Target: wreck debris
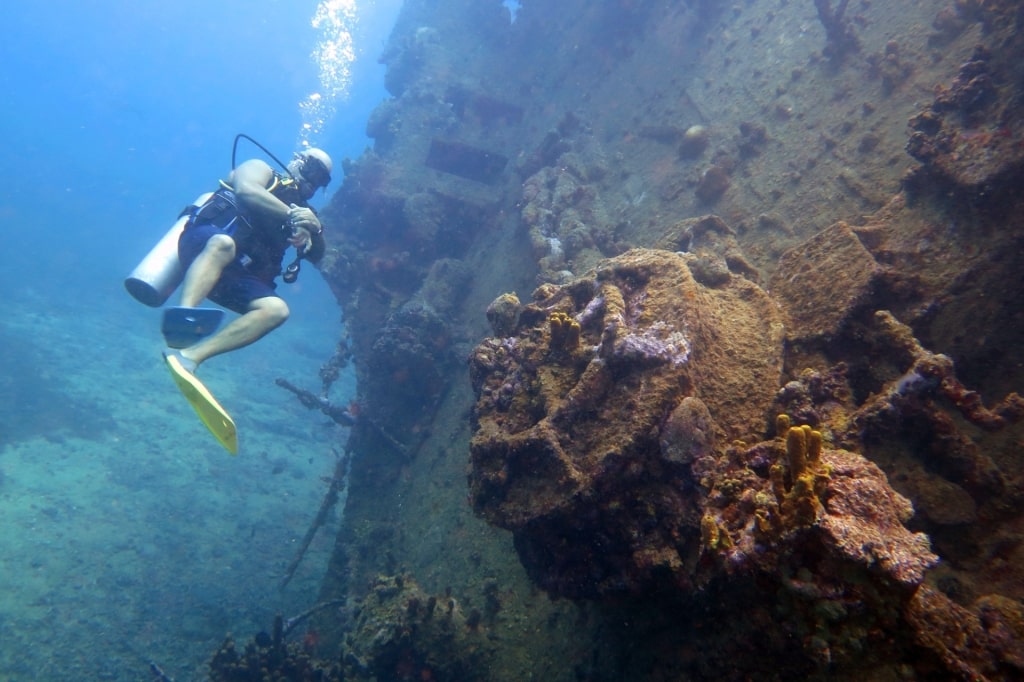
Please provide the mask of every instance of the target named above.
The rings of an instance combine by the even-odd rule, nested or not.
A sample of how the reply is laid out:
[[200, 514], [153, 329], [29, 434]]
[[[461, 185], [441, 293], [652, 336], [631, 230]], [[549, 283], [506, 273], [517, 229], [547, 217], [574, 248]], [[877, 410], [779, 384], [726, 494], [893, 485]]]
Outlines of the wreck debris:
[[436, 138], [432, 140], [425, 164], [430, 168], [486, 184], [493, 184], [498, 181], [508, 162], [508, 158], [497, 152], [481, 149], [462, 142]]
[[858, 411], [856, 419], [862, 424], [877, 418], [882, 413], [899, 407], [916, 397], [931, 394], [946, 399], [965, 419], [986, 430], [992, 431], [1001, 429], [1024, 418], [1024, 398], [1013, 392], [991, 408], [986, 408], [979, 393], [967, 388], [956, 378], [952, 360], [945, 355], [932, 353], [923, 348], [909, 327], [901, 323], [889, 312], [884, 310], [875, 312], [876, 327], [889, 343], [891, 348], [900, 350], [905, 356], [910, 365], [904, 374], [885, 391], [878, 394]]
[[874, 316], [879, 339], [874, 340], [902, 353], [904, 373], [873, 395], [852, 414], [848, 422], [851, 433], [845, 437], [871, 442], [893, 438], [909, 426], [913, 428], [917, 439], [928, 443], [928, 467], [966, 489], [979, 504], [994, 502], [1007, 492], [1008, 482], [994, 461], [951, 416], [949, 409], [956, 410], [964, 419], [987, 431], [999, 430], [1024, 418], [1024, 399], [1012, 392], [992, 408], [985, 407], [979, 394], [966, 388], [955, 376], [952, 360], [945, 355], [932, 353], [921, 347], [909, 327], [901, 323], [887, 311], [878, 311]]
[[[486, 680], [494, 647], [488, 642], [481, 612], [473, 608], [467, 614], [450, 591], [443, 595], [427, 595], [408, 575], [377, 576], [366, 597], [347, 608], [343, 599], [322, 602], [291, 618], [274, 617], [272, 633], [260, 632], [240, 651], [230, 634], [210, 661], [210, 679], [216, 682], [262, 682], [269, 679], [339, 681], [404, 680]], [[302, 642], [286, 642], [288, 635], [315, 614], [333, 608], [341, 609], [353, 619], [353, 628], [342, 645], [340, 654], [320, 658], [316, 631], [309, 630]]]
[[339, 406], [334, 404], [327, 398], [323, 396], [317, 396], [307, 390], [299, 388], [284, 378], [277, 378], [274, 383], [292, 393], [297, 397], [302, 405], [308, 409], [318, 409], [338, 424], [344, 426], [353, 426], [356, 422], [356, 416], [351, 411], [349, 406]]
[[260, 632], [240, 651], [233, 637], [229, 634], [209, 663], [209, 679], [213, 682], [261, 682], [267, 679], [309, 680], [321, 680], [325, 682], [339, 682], [344, 679], [338, 663], [317, 660], [299, 643], [285, 643], [284, 620], [279, 614], [274, 620], [272, 634]]
[[155, 661], [149, 661], [149, 668], [154, 680], [158, 682], [173, 682], [173, 679], [169, 676], [166, 673]]
[[367, 381], [367, 390], [363, 397], [377, 427], [391, 439], [405, 444], [404, 451], [412, 451], [423, 436], [423, 426], [420, 422], [409, 423], [410, 414], [426, 420], [447, 384], [446, 373], [452, 360], [450, 321], [437, 312], [433, 306], [423, 301], [414, 299], [388, 316], [383, 326], [379, 328], [364, 360], [364, 370], [374, 381]]
[[[905, 58], [897, 41], [891, 40], [886, 43], [883, 51], [869, 54], [866, 60], [868, 64], [870, 77], [880, 79], [883, 95], [890, 95], [910, 77], [913, 71], [913, 62]], [[864, 137], [859, 148], [864, 153], [871, 151], [877, 143], [872, 137]]]
[[746, 258], [736, 239], [736, 232], [717, 215], [708, 214], [679, 221], [673, 224], [655, 244], [655, 248], [676, 251], [684, 251], [691, 255], [686, 262], [698, 283], [714, 288], [728, 282], [733, 274], [742, 276], [757, 284], [761, 279], [760, 273]]
[[[813, 632], [793, 664], [795, 671], [823, 670], [835, 664], [855, 669], [895, 656], [905, 637], [915, 638], [951, 671], [979, 652], [947, 654], [952, 643], [928, 633], [914, 607], [927, 570], [938, 561], [927, 536], [907, 529], [914, 508], [890, 484], [882, 470], [862, 455], [827, 443], [826, 432], [781, 413], [775, 423], [776, 438], [747, 444], [736, 440], [733, 407], [723, 410], [714, 372], [708, 366], [708, 344], [729, 338], [743, 346], [751, 342], [750, 327], [711, 331], [721, 321], [707, 296], [716, 291], [682, 275], [685, 256], [637, 250], [603, 263], [596, 272], [561, 288], [546, 284], [522, 310], [514, 336], [482, 342], [471, 359], [471, 374], [478, 397], [470, 486], [476, 513], [512, 531], [520, 558], [533, 580], [554, 595], [606, 599], [622, 593], [672, 595], [672, 599], [701, 599], [696, 589], [747, 594], [745, 581], [756, 580], [766, 609], [786, 608], [792, 632]], [[805, 374], [812, 383], [804, 413], [829, 423], [828, 433], [848, 443], [857, 438], [832, 430], [843, 422], [860, 429], [841, 366], [834, 375]], [[646, 338], [661, 325], [686, 331], [686, 352], [670, 357], [664, 347], [635, 354], [618, 340]], [[932, 359], [908, 331], [884, 312], [877, 314], [887, 345], [903, 358]], [[984, 422], [1017, 417], [1020, 401], [1010, 398], [994, 410], [978, 410], [950, 374], [941, 374], [951, 395], [958, 395], [966, 417]], [[580, 325], [580, 348], [575, 354], [551, 353], [551, 334], [573, 321]], [[854, 632], [893, 632], [893, 648], [876, 649], [870, 662], [860, 660], [869, 643]], [[934, 617], [951, 618], [957, 607], [942, 597], [930, 597]], [[736, 300], [722, 298], [718, 303], [735, 312]], [[687, 302], [682, 310], [665, 306], [666, 300]], [[987, 640], [979, 651], [994, 651], [999, 644]], [[893, 382], [907, 389], [918, 384], [909, 380]], [[742, 380], [748, 392], [759, 380]], [[824, 402], [834, 412], [814, 412]], [[738, 368], [714, 368], [731, 376]], [[663, 331], [652, 337], [666, 343]]]
[[[818, 282], [807, 295], [802, 312], [783, 298], [793, 324], [791, 338], [820, 342], [838, 338], [841, 318], [846, 319], [845, 338], [856, 337], [870, 357], [885, 358], [884, 368], [877, 360], [871, 393], [854, 402], [850, 367], [841, 362], [826, 370], [805, 369], [779, 390], [777, 407], [809, 423], [827, 426], [835, 441], [855, 447], [882, 448], [900, 438], [910, 438], [917, 444], [914, 450], [929, 453], [917, 466], [924, 466], [939, 479], [928, 485], [949, 488], [954, 499], [970, 494], [974, 502], [962, 502], [963, 513], [941, 513], [935, 518], [972, 518], [974, 504], [993, 504], [1009, 491], [1005, 475], [955, 415], [984, 431], [996, 432], [1024, 419], [1024, 399], [1014, 392], [988, 407], [979, 393], [966, 387], [956, 376], [952, 358], [925, 350], [910, 328], [885, 309], [866, 314], [863, 321], [832, 314], [827, 306], [821, 306], [824, 321], [833, 318], [835, 322], [820, 328], [802, 321], [811, 319], [809, 312], [833, 295], [829, 282]], [[850, 315], [868, 301], [848, 283]], [[924, 485], [922, 472], [905, 484], [915, 490]], [[777, 277], [800, 268], [784, 264]], [[813, 261], [815, 250], [807, 247], [802, 258]], [[856, 369], [862, 384], [867, 368]], [[865, 268], [863, 282], [869, 282], [871, 268]], [[837, 241], [839, 254], [847, 250]], [[931, 495], [921, 495], [926, 503]], [[779, 290], [787, 292], [785, 282]]]
[[283, 623], [282, 634], [285, 638], [296, 628], [315, 614], [330, 608], [343, 605], [345, 601], [336, 599], [318, 603], [302, 612], [294, 616], [285, 619]]
[[787, 337], [794, 342], [835, 339], [840, 333], [846, 320], [863, 305], [869, 302], [882, 269], [848, 225], [840, 221], [810, 239], [784, 253], [768, 286], [787, 314]]
[[[584, 127], [582, 121], [568, 114], [555, 130], [551, 132], [535, 153], [523, 161], [520, 171], [526, 178], [522, 186], [520, 216], [528, 231], [531, 249], [540, 266], [540, 281], [563, 283], [572, 277], [572, 271], [583, 271], [575, 261], [583, 257], [591, 261], [595, 252], [607, 253], [609, 209], [600, 198], [599, 182], [611, 171], [601, 149], [589, 135], [582, 134]], [[646, 192], [641, 188], [631, 200], [636, 205], [644, 200]]]
[[279, 386], [295, 394], [302, 405], [308, 409], [318, 409], [339, 425], [353, 427], [359, 425], [364, 431], [369, 430], [379, 437], [404, 458], [410, 457], [412, 450], [397, 438], [382, 427], [378, 421], [369, 416], [359, 404], [354, 401], [345, 406], [334, 405], [328, 398], [317, 396], [306, 390], [299, 388], [287, 380], [279, 377], [274, 382]]
[[346, 485], [349, 463], [351, 456], [351, 450], [346, 449], [345, 454], [341, 456], [335, 453], [336, 463], [333, 475], [328, 482], [328, 488], [318, 511], [301, 542], [295, 556], [287, 568], [279, 584], [279, 589], [284, 589], [290, 581], [302, 560], [317, 531], [327, 521], [327, 517], [337, 502], [340, 493]]
[[341, 376], [341, 372], [348, 366], [352, 358], [352, 353], [350, 345], [350, 341], [346, 335], [339, 340], [336, 345], [334, 354], [320, 368], [319, 373], [322, 383], [321, 396], [328, 396], [331, 387], [334, 383]]
[[949, 674], [965, 680], [1007, 680], [1018, 679], [1024, 671], [1024, 619], [1019, 602], [993, 595], [980, 598], [969, 608], [958, 605], [940, 592], [922, 584], [905, 610], [907, 620], [913, 627], [915, 642], [938, 657]]
[[[969, 60], [962, 64], [956, 77], [948, 86], [938, 86], [933, 104], [911, 118], [909, 124], [912, 131], [906, 151], [923, 165], [908, 180], [909, 186], [915, 188], [921, 184], [920, 174], [939, 178], [963, 191], [974, 193], [1013, 186], [1024, 170], [1024, 129], [1019, 114], [1022, 39], [1015, 34], [1007, 51], [1010, 56], [997, 60], [985, 46], [978, 46]], [[996, 87], [999, 82], [1007, 83], [1006, 87]]]

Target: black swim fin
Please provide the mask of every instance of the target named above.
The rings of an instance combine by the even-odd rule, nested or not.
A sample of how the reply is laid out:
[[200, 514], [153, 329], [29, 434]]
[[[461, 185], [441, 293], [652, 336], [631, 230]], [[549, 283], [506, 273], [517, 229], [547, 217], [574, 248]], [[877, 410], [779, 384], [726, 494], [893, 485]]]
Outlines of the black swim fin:
[[216, 308], [170, 307], [164, 310], [162, 325], [162, 332], [168, 347], [173, 348], [185, 348], [193, 345], [205, 337], [215, 332], [223, 319], [224, 311]]

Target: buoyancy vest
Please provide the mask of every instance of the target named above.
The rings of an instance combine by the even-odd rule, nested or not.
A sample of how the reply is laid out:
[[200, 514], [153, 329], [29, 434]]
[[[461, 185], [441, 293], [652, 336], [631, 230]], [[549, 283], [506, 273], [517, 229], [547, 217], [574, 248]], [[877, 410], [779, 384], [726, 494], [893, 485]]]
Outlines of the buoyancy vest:
[[[251, 274], [270, 284], [280, 274], [284, 255], [289, 245], [290, 230], [284, 225], [273, 225], [261, 224], [257, 217], [250, 215], [239, 202], [233, 188], [221, 180], [220, 186], [206, 202], [193, 211], [185, 229], [198, 225], [211, 225], [231, 236], [237, 246], [235, 262]], [[275, 172], [268, 192], [287, 205], [296, 205], [312, 209], [302, 197], [297, 182]], [[317, 235], [313, 237], [314, 248], [303, 257], [313, 260], [318, 260], [323, 251], [323, 236]]]

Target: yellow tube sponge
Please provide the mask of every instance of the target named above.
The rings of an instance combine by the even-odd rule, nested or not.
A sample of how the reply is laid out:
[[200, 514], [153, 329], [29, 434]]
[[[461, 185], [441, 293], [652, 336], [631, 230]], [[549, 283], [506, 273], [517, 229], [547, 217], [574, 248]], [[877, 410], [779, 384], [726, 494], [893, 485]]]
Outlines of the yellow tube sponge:
[[558, 352], [571, 352], [580, 347], [581, 329], [580, 324], [568, 314], [559, 311], [553, 313], [549, 316], [550, 334], [549, 349]]

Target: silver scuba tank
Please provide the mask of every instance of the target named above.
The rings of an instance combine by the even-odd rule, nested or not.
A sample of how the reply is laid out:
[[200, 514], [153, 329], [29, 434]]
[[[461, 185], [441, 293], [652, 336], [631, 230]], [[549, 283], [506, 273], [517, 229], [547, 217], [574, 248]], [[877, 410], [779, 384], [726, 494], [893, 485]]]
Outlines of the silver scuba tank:
[[[184, 279], [184, 272], [178, 257], [178, 240], [193, 210], [186, 209], [170, 229], [137, 266], [125, 280], [125, 288], [135, 299], [148, 306], [160, 308]], [[212, 196], [212, 191], [201, 195], [192, 203], [190, 208], [197, 209], [205, 204]]]

